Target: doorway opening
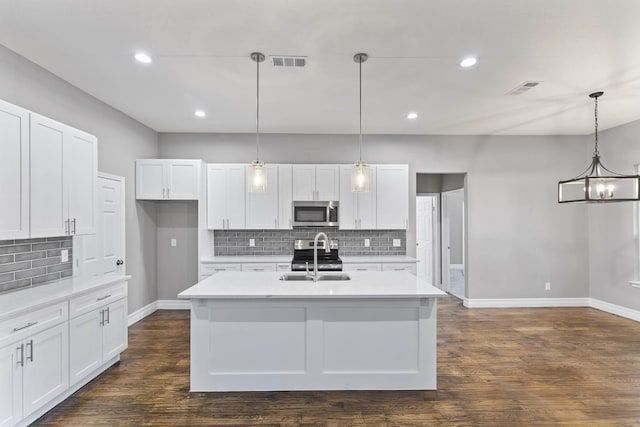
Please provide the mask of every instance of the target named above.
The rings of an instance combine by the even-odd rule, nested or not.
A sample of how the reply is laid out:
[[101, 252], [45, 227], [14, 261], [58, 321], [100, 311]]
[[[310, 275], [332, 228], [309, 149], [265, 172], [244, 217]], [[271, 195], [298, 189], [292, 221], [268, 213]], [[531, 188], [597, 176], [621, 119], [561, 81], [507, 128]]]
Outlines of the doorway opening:
[[418, 260], [418, 275], [436, 286], [458, 298], [463, 299], [468, 296], [466, 237], [466, 193], [465, 188], [466, 174], [462, 173], [450, 174], [439, 174], [417, 173], [416, 213], [416, 256]]

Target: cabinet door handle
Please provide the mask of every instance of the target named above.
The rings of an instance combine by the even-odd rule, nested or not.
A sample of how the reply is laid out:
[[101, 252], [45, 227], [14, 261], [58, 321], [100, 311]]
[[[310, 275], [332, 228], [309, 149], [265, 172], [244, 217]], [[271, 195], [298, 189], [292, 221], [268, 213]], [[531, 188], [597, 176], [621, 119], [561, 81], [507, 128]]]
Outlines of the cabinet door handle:
[[110, 309], [108, 306], [106, 309], [106, 324], [110, 324]]
[[29, 361], [33, 362], [34, 358], [34, 351], [33, 340], [30, 340], [26, 345], [27, 349], [31, 348], [30, 349], [30, 354], [26, 356], [26, 360]]
[[101, 301], [110, 297], [111, 297], [111, 294], [108, 294], [104, 296], [96, 299], [96, 301]]
[[65, 230], [65, 234], [67, 235], [71, 234], [69, 232], [69, 219], [66, 219], [64, 222], [65, 226], [64, 224]]
[[265, 271], [265, 269], [263, 268], [253, 268], [253, 271]]
[[36, 322], [30, 322], [23, 326], [19, 327], [13, 329], [13, 332], [17, 332], [24, 329], [28, 328], [37, 324], [38, 324], [37, 320]]
[[275, 229], [278, 229], [278, 222], [277, 217], [274, 221]]
[[76, 218], [74, 218], [73, 221], [73, 233], [75, 236], [76, 232]]
[[170, 188], [168, 188], [166, 189], [167, 197], [168, 198], [170, 198]]
[[360, 271], [368, 271], [368, 269], [366, 268], [358, 268], [355, 270]]
[[290, 217], [289, 222], [289, 227], [291, 230], [292, 226], [292, 220]]
[[403, 271], [406, 269], [402, 268], [394, 268], [395, 271]]
[[104, 326], [104, 310], [101, 310], [100, 313], [100, 318], [99, 322], [100, 326]]
[[24, 344], [21, 344], [15, 349], [20, 351], [20, 356], [17, 360], [16, 362], [18, 366], [24, 366]]

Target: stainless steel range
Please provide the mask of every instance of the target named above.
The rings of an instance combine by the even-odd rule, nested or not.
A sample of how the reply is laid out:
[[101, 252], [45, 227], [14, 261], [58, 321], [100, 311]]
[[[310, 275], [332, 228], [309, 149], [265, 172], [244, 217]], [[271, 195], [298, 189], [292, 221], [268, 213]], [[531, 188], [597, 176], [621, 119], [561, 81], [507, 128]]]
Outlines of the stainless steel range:
[[[314, 240], [295, 240], [294, 245], [294, 252], [291, 271], [306, 271], [308, 263], [309, 270], [313, 270], [314, 258]], [[330, 251], [325, 253], [325, 240], [319, 240], [317, 253], [318, 259], [318, 271], [342, 271], [342, 261], [338, 255], [338, 240], [330, 240], [329, 246]]]

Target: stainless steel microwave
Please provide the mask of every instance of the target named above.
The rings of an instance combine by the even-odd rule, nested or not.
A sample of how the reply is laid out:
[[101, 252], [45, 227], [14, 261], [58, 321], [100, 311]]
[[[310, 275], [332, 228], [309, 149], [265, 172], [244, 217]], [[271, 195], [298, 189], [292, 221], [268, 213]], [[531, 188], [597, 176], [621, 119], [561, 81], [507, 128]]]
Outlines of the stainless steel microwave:
[[335, 201], [293, 201], [293, 227], [337, 227], [339, 224], [338, 208], [339, 202]]

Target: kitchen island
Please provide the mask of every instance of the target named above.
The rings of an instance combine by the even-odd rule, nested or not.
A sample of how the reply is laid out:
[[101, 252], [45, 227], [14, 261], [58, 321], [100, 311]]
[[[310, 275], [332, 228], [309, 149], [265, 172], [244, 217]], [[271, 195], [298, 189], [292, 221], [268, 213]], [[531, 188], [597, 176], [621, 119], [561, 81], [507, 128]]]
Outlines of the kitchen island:
[[279, 281], [283, 273], [221, 272], [211, 276], [179, 294], [180, 298], [191, 300], [191, 391], [326, 390], [343, 390], [436, 389], [436, 298], [447, 295], [423, 280], [405, 272], [349, 272], [350, 281]]

